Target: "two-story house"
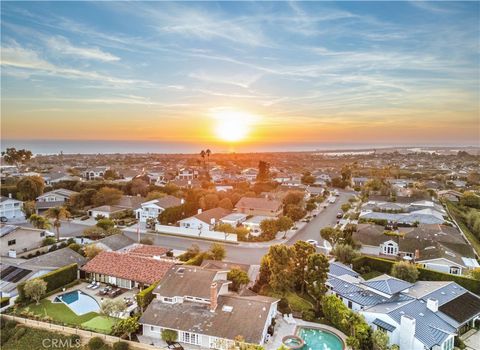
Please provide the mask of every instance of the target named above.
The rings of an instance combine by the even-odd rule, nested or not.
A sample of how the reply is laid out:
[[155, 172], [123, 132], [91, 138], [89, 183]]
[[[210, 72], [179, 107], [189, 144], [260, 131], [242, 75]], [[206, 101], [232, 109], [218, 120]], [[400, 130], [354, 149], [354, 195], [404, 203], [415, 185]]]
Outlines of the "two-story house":
[[36, 198], [36, 203], [35, 205], [37, 212], [50, 209], [49, 208], [60, 206], [65, 206], [73, 195], [79, 193], [77, 192], [66, 189], [55, 189], [57, 190], [50, 191], [43, 194]]
[[242, 337], [246, 343], [259, 344], [264, 344], [267, 335], [268, 329], [276, 315], [278, 299], [255, 295], [251, 296], [243, 296], [230, 292], [228, 286], [231, 282], [227, 280], [228, 270], [213, 270], [192, 266], [175, 265], [171, 268], [154, 291], [155, 298], [143, 314], [139, 321], [143, 329], [143, 335], [161, 340], [163, 330], [170, 330], [177, 333], [178, 342], [213, 349], [230, 349], [236, 338]]
[[103, 179], [104, 176], [106, 171], [110, 168], [106, 166], [102, 166], [100, 167], [96, 167], [90, 168], [84, 171], [83, 175], [86, 180]]
[[192, 180], [198, 178], [199, 174], [199, 171], [195, 169], [191, 168], [183, 168], [179, 170], [178, 173], [176, 177], [177, 180]]
[[185, 200], [169, 195], [168, 195], [161, 198], [141, 203], [141, 207], [135, 210], [136, 217], [141, 222], [147, 222], [148, 219], [153, 219], [157, 221], [159, 215], [166, 209], [173, 207], [179, 206], [183, 204]]
[[23, 220], [26, 218], [22, 210], [23, 206], [23, 202], [12, 198], [10, 193], [8, 197], [2, 196], [0, 198], [0, 216], [2, 219], [2, 221]]
[[0, 255], [5, 256], [16, 257], [20, 253], [26, 252], [33, 249], [41, 247], [43, 242], [47, 235], [47, 231], [43, 230], [11, 225], [0, 225]]

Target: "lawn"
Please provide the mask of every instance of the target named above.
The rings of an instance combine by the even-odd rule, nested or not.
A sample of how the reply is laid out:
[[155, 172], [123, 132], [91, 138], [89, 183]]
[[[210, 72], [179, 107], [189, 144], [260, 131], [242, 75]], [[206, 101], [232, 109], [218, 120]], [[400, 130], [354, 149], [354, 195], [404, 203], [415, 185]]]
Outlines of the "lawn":
[[369, 272], [361, 275], [361, 277], [365, 280], [369, 280], [371, 279], [379, 276], [383, 274], [382, 273], [374, 270], [374, 271]]
[[[305, 297], [301, 296], [299, 293], [293, 292], [289, 292], [284, 296], [287, 301], [290, 307], [294, 312], [302, 312], [313, 308], [313, 304]], [[277, 294], [270, 290], [270, 288], [264, 288], [267, 290], [262, 291], [262, 294], [272, 297], [281, 299], [283, 297], [279, 294]], [[308, 296], [310, 300], [312, 298]]]
[[75, 313], [63, 303], [53, 303], [46, 299], [41, 300], [39, 306], [34, 303], [27, 306], [30, 311], [40, 316], [50, 316], [54, 321], [75, 326], [85, 326], [104, 333], [110, 333], [111, 327], [115, 322], [115, 319], [102, 316], [95, 312], [90, 312], [82, 315], [78, 315]]
[[446, 201], [448, 211], [453, 218], [458, 224], [463, 232], [466, 236], [476, 253], [480, 255], [480, 241], [469, 229], [466, 225], [464, 219], [463, 213], [461, 209], [456, 205], [450, 201]]

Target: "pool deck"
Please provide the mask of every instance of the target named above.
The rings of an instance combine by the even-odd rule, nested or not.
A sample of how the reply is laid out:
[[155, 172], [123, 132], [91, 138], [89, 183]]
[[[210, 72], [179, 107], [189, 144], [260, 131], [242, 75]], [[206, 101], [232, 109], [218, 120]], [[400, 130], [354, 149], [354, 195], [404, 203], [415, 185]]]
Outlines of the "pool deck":
[[342, 332], [337, 329], [327, 325], [323, 324], [304, 321], [300, 319], [295, 319], [296, 324], [288, 324], [282, 317], [277, 317], [276, 322], [274, 335], [264, 346], [266, 350], [275, 350], [279, 348], [282, 344], [282, 340], [285, 336], [292, 335], [296, 335], [299, 327], [313, 328], [328, 331], [338, 336], [343, 341], [344, 345], [344, 349], [348, 349], [346, 345], [346, 335]]
[[[61, 291], [50, 296], [46, 298], [52, 302], [53, 302], [55, 298], [59, 295], [73, 291], [79, 290], [88, 295], [92, 297], [97, 301], [100, 306], [104, 299], [117, 300], [123, 300], [124, 297], [129, 297], [135, 300], [135, 296], [139, 291], [136, 289], [128, 290], [125, 292], [114, 298], [106, 297], [99, 295], [99, 291], [107, 285], [105, 284], [101, 284], [99, 288], [93, 290], [88, 288], [89, 283], [81, 282], [81, 283], [65, 290], [66, 291]], [[136, 301], [134, 304], [136, 308]]]

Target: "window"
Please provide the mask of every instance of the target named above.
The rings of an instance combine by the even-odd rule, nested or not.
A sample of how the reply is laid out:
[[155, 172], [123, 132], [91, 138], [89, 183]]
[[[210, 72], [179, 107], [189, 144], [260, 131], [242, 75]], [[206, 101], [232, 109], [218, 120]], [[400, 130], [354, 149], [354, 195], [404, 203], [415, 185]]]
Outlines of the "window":
[[14, 240], [9, 240], [8, 242], [8, 246], [15, 245], [16, 243], [16, 239], [12, 239]]
[[163, 301], [166, 303], [173, 303], [174, 301], [174, 299], [173, 298], [165, 297], [164, 296]]
[[460, 269], [458, 267], [452, 266], [450, 268], [450, 274], [459, 275], [460, 273]]
[[44, 237], [45, 236], [45, 232], [43, 231], [41, 232], [40, 233], [40, 237]]

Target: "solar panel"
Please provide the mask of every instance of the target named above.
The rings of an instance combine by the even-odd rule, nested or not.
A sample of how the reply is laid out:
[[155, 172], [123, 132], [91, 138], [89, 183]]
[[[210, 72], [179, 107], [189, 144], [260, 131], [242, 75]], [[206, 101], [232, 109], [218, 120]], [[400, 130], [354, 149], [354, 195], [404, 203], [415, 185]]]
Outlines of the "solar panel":
[[9, 266], [7, 267], [0, 272], [0, 279], [2, 279], [2, 280], [8, 275], [14, 271], [17, 268], [13, 266]]
[[30, 270], [22, 269], [19, 273], [12, 277], [10, 281], [11, 282], [15, 283], [19, 281], [33, 271]]
[[9, 266], [8, 268], [1, 272], [2, 276], [1, 279], [5, 281], [10, 282], [16, 283], [17, 282], [27, 275], [32, 272], [32, 270], [24, 269], [12, 266]]

